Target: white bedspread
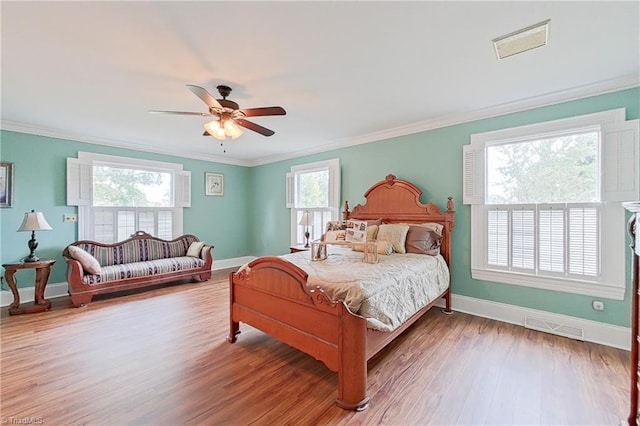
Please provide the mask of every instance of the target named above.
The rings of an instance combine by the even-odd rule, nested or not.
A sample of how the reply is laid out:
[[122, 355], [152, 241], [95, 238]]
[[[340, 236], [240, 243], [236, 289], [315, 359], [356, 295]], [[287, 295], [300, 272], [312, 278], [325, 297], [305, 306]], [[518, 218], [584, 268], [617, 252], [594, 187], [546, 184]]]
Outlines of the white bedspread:
[[300, 252], [280, 256], [308, 272], [308, 287], [313, 288], [320, 286], [332, 300], [344, 300], [350, 310], [366, 318], [369, 328], [384, 331], [391, 331], [399, 326], [421, 308], [432, 301], [449, 287], [449, 270], [442, 256], [432, 256], [416, 254], [404, 254], [380, 255], [378, 264], [367, 264], [362, 261], [363, 253], [353, 251], [348, 248], [328, 246], [328, 259], [321, 261], [311, 261], [309, 252]]

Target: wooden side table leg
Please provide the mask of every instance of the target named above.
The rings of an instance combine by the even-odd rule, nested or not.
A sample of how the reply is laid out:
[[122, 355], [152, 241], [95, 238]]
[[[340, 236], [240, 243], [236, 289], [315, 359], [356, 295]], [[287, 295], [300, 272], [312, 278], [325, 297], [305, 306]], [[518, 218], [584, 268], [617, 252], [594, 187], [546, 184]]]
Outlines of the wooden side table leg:
[[50, 267], [44, 268], [38, 268], [36, 271], [36, 278], [34, 300], [34, 305], [48, 305], [49, 301], [46, 300], [44, 296], [46, 285], [47, 284], [50, 272]]
[[16, 270], [7, 268], [5, 271], [5, 278], [13, 294], [14, 300], [12, 304], [11, 302], [10, 308], [18, 308], [20, 304], [20, 298], [14, 278]]

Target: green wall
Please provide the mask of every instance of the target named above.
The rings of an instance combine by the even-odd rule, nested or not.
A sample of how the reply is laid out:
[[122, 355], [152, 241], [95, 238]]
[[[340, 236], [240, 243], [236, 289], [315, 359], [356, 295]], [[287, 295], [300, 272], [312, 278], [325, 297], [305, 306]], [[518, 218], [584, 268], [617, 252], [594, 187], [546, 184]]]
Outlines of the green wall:
[[[470, 134], [546, 121], [617, 108], [626, 108], [628, 119], [640, 118], [640, 87], [627, 90], [404, 136], [250, 168], [201, 161], [5, 131], [1, 131], [0, 160], [15, 163], [15, 194], [13, 208], [0, 209], [0, 262], [16, 261], [27, 254], [28, 233], [16, 233], [24, 213], [32, 209], [43, 211], [54, 230], [37, 234], [39, 243], [38, 254], [42, 257], [58, 258], [49, 283], [64, 282], [66, 267], [60, 255], [66, 245], [77, 239], [76, 224], [62, 222], [62, 214], [75, 212], [76, 208], [66, 206], [66, 157], [76, 157], [78, 151], [83, 151], [181, 163], [192, 172], [192, 206], [184, 211], [184, 231], [215, 245], [214, 258], [219, 259], [287, 253], [289, 245], [290, 213], [285, 206], [285, 173], [294, 165], [340, 157], [342, 173], [342, 202], [348, 200], [351, 206], [364, 201], [362, 195], [371, 185], [390, 173], [415, 183], [424, 191], [422, 201], [433, 201], [444, 209], [447, 196], [453, 196], [456, 206], [456, 224], [453, 236], [452, 289], [457, 294], [624, 326], [629, 326], [630, 307], [628, 290], [624, 301], [605, 300], [605, 310], [599, 313], [591, 308], [591, 297], [475, 280], [470, 275], [470, 208], [462, 204], [462, 146], [468, 144]], [[205, 171], [225, 173], [225, 197], [204, 197], [204, 175]], [[33, 285], [33, 279], [24, 272], [17, 275], [20, 287]], [[629, 253], [626, 268], [630, 269]]]
[[[77, 213], [77, 207], [66, 206], [66, 157], [77, 157], [78, 151], [123, 156], [183, 164], [183, 169], [191, 171], [191, 185], [192, 191], [191, 208], [184, 208], [184, 233], [190, 233], [215, 246], [213, 259], [224, 259], [249, 255], [251, 241], [246, 224], [250, 223], [253, 212], [245, 207], [252, 194], [249, 168], [104, 146], [6, 131], [1, 131], [0, 160], [14, 163], [14, 194], [13, 207], [0, 209], [0, 262], [5, 263], [15, 261], [29, 254], [27, 243], [31, 234], [27, 232], [16, 232], [22, 221], [24, 213], [32, 209], [43, 212], [53, 230], [35, 233], [39, 244], [37, 255], [42, 258], [57, 258], [48, 283], [66, 282], [66, 265], [61, 254], [66, 245], [78, 239], [77, 224], [62, 221], [64, 213]], [[224, 197], [204, 196], [204, 172], [224, 173]], [[33, 286], [35, 276], [31, 270], [15, 274], [19, 287]], [[2, 289], [8, 289], [5, 282]]]
[[257, 255], [286, 252], [289, 245], [289, 211], [285, 207], [284, 190], [273, 193], [270, 188], [285, 188], [285, 174], [291, 166], [338, 157], [341, 161], [342, 203], [348, 199], [350, 206], [364, 202], [363, 194], [370, 186], [390, 173], [416, 184], [424, 191], [421, 202], [432, 201], [445, 209], [447, 196], [453, 196], [456, 207], [456, 223], [453, 236], [452, 287], [455, 294], [573, 316], [628, 327], [630, 320], [629, 290], [623, 301], [605, 300], [605, 311], [599, 312], [591, 308], [592, 297], [475, 280], [470, 277], [470, 207], [462, 204], [462, 147], [469, 143], [471, 134], [558, 119], [617, 108], [626, 108], [627, 119], [640, 118], [640, 87], [627, 90], [443, 128], [270, 164], [252, 169], [252, 180], [255, 184], [255, 204], [263, 208], [261, 215], [255, 218], [259, 232], [254, 232], [253, 253]]

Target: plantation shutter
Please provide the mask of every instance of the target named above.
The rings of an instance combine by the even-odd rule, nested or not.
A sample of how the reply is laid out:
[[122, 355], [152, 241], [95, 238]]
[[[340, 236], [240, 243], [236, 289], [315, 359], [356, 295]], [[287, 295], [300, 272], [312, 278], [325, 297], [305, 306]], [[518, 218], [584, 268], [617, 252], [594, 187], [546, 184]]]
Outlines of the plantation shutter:
[[174, 203], [175, 207], [191, 207], [191, 171], [181, 171], [180, 172], [176, 172], [175, 177], [176, 180], [175, 185], [175, 201]]
[[463, 146], [463, 204], [480, 205], [484, 203], [484, 148], [480, 148], [472, 144]]
[[72, 206], [88, 206], [92, 205], [92, 188], [93, 184], [92, 179], [92, 164], [75, 158], [67, 158], [67, 205]]
[[512, 246], [511, 250], [512, 256], [512, 267], [525, 270], [535, 270], [535, 206], [522, 206], [512, 211], [512, 224], [511, 228], [512, 242]]
[[564, 273], [565, 258], [565, 211], [558, 207], [538, 205], [539, 212], [538, 216], [539, 232], [539, 267], [540, 271], [551, 273]]
[[509, 211], [505, 209], [495, 208], [487, 211], [487, 263], [492, 266], [509, 267]]
[[596, 206], [591, 207], [587, 206], [583, 207], [577, 206], [568, 208], [568, 270], [569, 274], [585, 276], [598, 276], [600, 272], [599, 260], [600, 256], [599, 250], [601, 246], [599, 238], [599, 210]]
[[294, 173], [288, 172], [290, 173], [286, 173], [286, 208], [294, 208], [295, 186], [294, 177]]
[[603, 128], [602, 145], [602, 187], [601, 200], [606, 201], [622, 201], [637, 200], [640, 194], [639, 185], [640, 179], [639, 175], [640, 171], [639, 150], [640, 141], [639, 120], [632, 120], [608, 125]]

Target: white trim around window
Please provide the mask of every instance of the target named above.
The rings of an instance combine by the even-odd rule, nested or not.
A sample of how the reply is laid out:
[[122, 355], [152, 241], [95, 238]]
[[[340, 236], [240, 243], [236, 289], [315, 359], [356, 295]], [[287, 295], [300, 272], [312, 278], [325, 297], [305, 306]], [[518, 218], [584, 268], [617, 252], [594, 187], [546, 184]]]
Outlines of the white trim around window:
[[[156, 161], [84, 152], [78, 152], [78, 158], [67, 158], [67, 205], [78, 206], [78, 239], [99, 240], [101, 232], [105, 235], [112, 235], [115, 241], [104, 241], [113, 242], [122, 239], [124, 228], [117, 223], [119, 219], [124, 213], [129, 212], [127, 217], [133, 216], [133, 222], [125, 227], [128, 232], [132, 225], [136, 230], [145, 230], [164, 239], [175, 238], [183, 234], [183, 208], [191, 205], [190, 171], [183, 170], [182, 164]], [[95, 165], [104, 165], [111, 167], [157, 172], [171, 175], [171, 185], [168, 204], [161, 207], [109, 206], [93, 206], [93, 171]], [[103, 232], [96, 228], [110, 228]], [[167, 212], [171, 212], [171, 217], [167, 217]], [[103, 219], [95, 219], [97, 214]]]
[[[560, 120], [472, 135], [470, 144], [463, 148], [463, 203], [471, 205], [471, 274], [474, 279], [619, 300], [623, 300], [626, 286], [626, 238], [625, 215], [620, 201], [639, 199], [639, 120], [625, 121], [625, 109], [619, 109]], [[509, 205], [499, 206], [487, 204], [486, 148], [493, 145], [531, 141], [533, 137], [541, 139], [586, 128], [595, 129], [599, 132], [598, 187], [598, 200], [588, 205], [589, 212], [596, 215], [592, 222], [598, 226], [596, 231], [588, 230], [591, 246], [596, 242], [598, 259], [579, 259], [578, 262], [588, 262], [581, 276], [567, 266], [574, 259], [567, 247], [575, 243], [570, 234], [571, 215], [583, 206], [571, 204], [556, 207], [566, 215], [559, 227], [565, 229], [564, 242], [564, 272], [551, 272], [543, 270], [537, 262], [540, 246], [537, 234], [526, 234], [531, 243], [528, 248], [536, 263], [516, 261], [512, 257], [514, 246], [521, 248], [524, 243], [520, 240], [513, 242], [513, 229], [520, 229], [523, 224], [513, 222], [512, 211], [524, 209], [531, 214], [526, 225], [539, 226], [540, 212], [548, 208], [543, 205]], [[489, 261], [489, 241], [496, 245]], [[495, 226], [504, 228], [502, 233], [495, 233]], [[496, 237], [510, 242], [495, 242]], [[500, 212], [493, 214], [489, 220], [489, 211]], [[492, 230], [488, 229], [491, 221]], [[505, 232], [511, 236], [505, 237]]]

